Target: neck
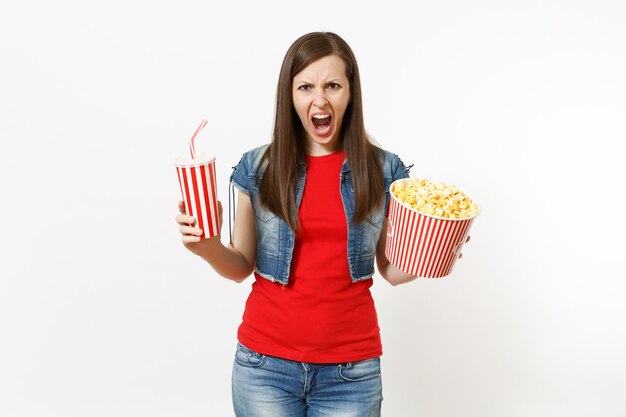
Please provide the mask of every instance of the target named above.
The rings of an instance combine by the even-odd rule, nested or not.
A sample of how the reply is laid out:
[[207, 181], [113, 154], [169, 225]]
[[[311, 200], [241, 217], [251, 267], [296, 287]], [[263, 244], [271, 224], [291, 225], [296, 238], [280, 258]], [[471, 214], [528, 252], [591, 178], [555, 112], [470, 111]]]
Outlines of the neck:
[[314, 156], [322, 156], [334, 153], [342, 149], [342, 144], [337, 141], [326, 144], [313, 143], [309, 143], [305, 151], [307, 155]]

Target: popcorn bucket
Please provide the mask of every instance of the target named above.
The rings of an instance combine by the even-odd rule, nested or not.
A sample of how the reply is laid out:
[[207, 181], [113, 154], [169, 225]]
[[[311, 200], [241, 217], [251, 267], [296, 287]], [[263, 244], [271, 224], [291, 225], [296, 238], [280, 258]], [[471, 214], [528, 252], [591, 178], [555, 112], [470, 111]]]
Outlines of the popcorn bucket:
[[[444, 218], [422, 213], [401, 203], [391, 190], [390, 199], [385, 254], [389, 262], [404, 272], [421, 277], [432, 278], [444, 277], [450, 274], [461, 251], [473, 222], [479, 212], [468, 218]], [[390, 190], [394, 189], [392, 184]]]
[[206, 153], [195, 155], [194, 139], [207, 122], [204, 120], [192, 137], [190, 143], [190, 157], [181, 157], [173, 162], [176, 167], [181, 193], [183, 200], [186, 214], [196, 218], [196, 227], [203, 230], [202, 238], [209, 238], [220, 234], [218, 218], [217, 191], [215, 164], [215, 156]]

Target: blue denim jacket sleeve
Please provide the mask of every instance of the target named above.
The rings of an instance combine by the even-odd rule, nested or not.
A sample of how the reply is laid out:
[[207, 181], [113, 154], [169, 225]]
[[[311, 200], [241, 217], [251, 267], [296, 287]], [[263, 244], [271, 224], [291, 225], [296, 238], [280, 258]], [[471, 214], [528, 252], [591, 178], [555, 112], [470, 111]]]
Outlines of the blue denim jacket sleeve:
[[384, 213], [388, 213], [387, 212], [390, 196], [390, 184], [399, 179], [409, 178], [409, 173], [411, 167], [407, 168], [400, 158], [396, 154], [391, 154], [390, 162], [391, 164], [390, 169], [391, 177], [389, 181], [385, 180], [385, 202]]
[[249, 173], [250, 167], [249, 156], [246, 152], [241, 158], [239, 162], [233, 169], [230, 179], [234, 186], [243, 191], [249, 194], [251, 186], [250, 181]]
[[407, 168], [400, 158], [398, 156], [396, 159], [396, 163], [394, 168], [393, 175], [394, 180], [408, 178], [409, 176], [409, 172], [410, 168]]

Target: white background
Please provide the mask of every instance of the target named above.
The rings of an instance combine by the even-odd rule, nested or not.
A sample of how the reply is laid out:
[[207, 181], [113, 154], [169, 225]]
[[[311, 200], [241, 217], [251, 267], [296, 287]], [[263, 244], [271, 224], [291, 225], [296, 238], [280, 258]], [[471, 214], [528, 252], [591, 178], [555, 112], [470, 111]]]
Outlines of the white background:
[[217, 154], [219, 193], [226, 203], [227, 177], [243, 152], [270, 140], [276, 83], [283, 54], [296, 38], [309, 31], [332, 30], [348, 40], [358, 59], [362, 75], [366, 128], [382, 147], [398, 153], [414, 174], [459, 185], [484, 206], [452, 277], [420, 280], [394, 288], [377, 276], [373, 288], [383, 336], [384, 416], [472, 417], [626, 416], [626, 310], [623, 262], [624, 161], [619, 147], [626, 137], [626, 4], [622, 1], [486, 1], [404, 2], [385, 1], [383, 7], [359, 2], [178, 2], [113, 0], [108, 2], [64, 1], [4, 2], [0, 8], [0, 215], [0, 415], [9, 417], [188, 416], [231, 416], [230, 375], [237, 329], [252, 279], [238, 285], [219, 277], [204, 263], [183, 248], [174, 219], [180, 190], [171, 160], [187, 152], [188, 139], [203, 117], [210, 122], [196, 142], [197, 148]]

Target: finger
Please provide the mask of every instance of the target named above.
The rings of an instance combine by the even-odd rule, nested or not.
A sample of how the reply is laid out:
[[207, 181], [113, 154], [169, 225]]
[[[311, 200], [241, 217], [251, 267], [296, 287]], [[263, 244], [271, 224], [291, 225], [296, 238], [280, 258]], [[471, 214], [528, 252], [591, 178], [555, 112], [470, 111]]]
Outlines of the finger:
[[468, 235], [465, 242], [466, 243], [470, 241], [471, 237], [472, 236]]
[[181, 234], [183, 235], [200, 236], [201, 236], [203, 232], [202, 231], [201, 229], [189, 226], [181, 226], [179, 229]]
[[182, 241], [184, 244], [195, 243], [200, 242], [201, 238], [198, 236], [193, 236], [185, 235], [183, 236], [182, 237]]
[[176, 216], [176, 222], [180, 225], [193, 225], [194, 223], [193, 218], [190, 218], [190, 216], [182, 215], [182, 214]]
[[181, 214], [186, 214], [184, 202], [181, 199], [178, 203], [178, 207]]
[[221, 201], [218, 200], [218, 222], [221, 226], [222, 223], [223, 217], [223, 209]]
[[195, 217], [181, 214], [176, 216], [176, 220], [178, 224], [183, 225], [190, 225], [192, 226], [196, 224]]
[[461, 259], [463, 257], [463, 253], [460, 253], [458, 257], [458, 259]]

